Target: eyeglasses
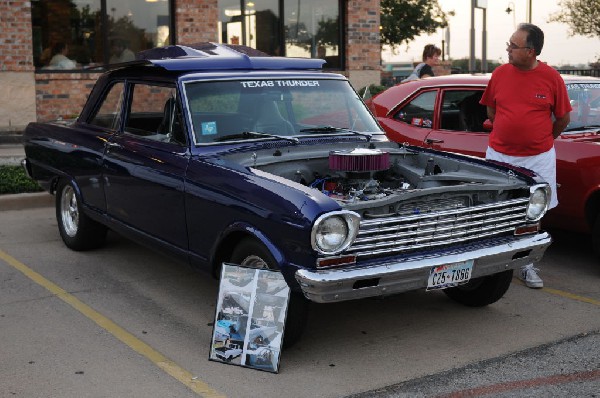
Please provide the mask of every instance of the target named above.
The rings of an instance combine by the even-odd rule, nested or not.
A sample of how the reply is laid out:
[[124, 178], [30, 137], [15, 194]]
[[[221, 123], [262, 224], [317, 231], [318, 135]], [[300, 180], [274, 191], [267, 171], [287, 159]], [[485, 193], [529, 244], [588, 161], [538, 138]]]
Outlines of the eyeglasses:
[[515, 44], [510, 42], [506, 42], [506, 46], [511, 50], [522, 49], [531, 49], [531, 47], [527, 46], [520, 47]]

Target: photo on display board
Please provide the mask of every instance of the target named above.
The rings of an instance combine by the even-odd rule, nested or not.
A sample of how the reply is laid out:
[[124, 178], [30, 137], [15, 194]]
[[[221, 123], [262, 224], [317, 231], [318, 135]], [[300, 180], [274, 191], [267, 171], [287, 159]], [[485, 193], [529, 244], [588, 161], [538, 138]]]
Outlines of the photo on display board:
[[290, 291], [288, 286], [280, 272], [264, 269], [247, 268], [231, 264], [223, 264], [212, 339], [209, 360], [216, 361], [276, 373], [278, 372]]

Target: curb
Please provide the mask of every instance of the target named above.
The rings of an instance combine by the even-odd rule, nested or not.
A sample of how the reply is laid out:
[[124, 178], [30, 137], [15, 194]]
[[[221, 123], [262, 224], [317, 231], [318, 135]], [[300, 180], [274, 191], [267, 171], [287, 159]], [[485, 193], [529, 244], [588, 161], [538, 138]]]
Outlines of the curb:
[[22, 144], [23, 140], [23, 133], [25, 126], [10, 126], [8, 127], [0, 127], [0, 144]]
[[4, 134], [0, 133], [0, 144], [21, 144], [23, 143], [23, 139], [22, 134], [19, 133], [15, 134]]
[[14, 194], [0, 195], [0, 211], [18, 210], [22, 210], [45, 207], [50, 207], [54, 206], [54, 196], [46, 192], [39, 193], [32, 193]]

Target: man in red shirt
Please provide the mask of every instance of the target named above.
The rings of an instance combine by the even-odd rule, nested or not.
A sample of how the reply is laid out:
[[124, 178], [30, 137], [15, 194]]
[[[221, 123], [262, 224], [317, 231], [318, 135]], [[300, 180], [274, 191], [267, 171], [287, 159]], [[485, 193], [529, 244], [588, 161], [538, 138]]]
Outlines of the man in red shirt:
[[[480, 103], [486, 106], [489, 119], [493, 122], [493, 129], [490, 135], [486, 159], [496, 160], [530, 169], [539, 175], [550, 184], [551, 190], [550, 209], [558, 205], [556, 185], [556, 156], [554, 148], [554, 139], [558, 137], [570, 121], [571, 108], [565, 84], [558, 72], [536, 58], [541, 52], [544, 41], [544, 34], [540, 28], [532, 24], [520, 24], [518, 28], [512, 35], [507, 45], [509, 63], [495, 69]], [[521, 269], [519, 276], [529, 288], [543, 288], [543, 282], [531, 263]]]

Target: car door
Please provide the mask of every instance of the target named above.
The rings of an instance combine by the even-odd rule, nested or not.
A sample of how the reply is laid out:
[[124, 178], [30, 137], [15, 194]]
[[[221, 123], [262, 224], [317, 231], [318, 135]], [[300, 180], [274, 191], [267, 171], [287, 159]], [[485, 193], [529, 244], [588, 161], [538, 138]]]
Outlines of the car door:
[[434, 89], [419, 92], [406, 102], [402, 103], [385, 117], [379, 117], [378, 120], [386, 132], [389, 139], [400, 143], [407, 143], [411, 145], [422, 146], [425, 139], [433, 127], [434, 113], [438, 90]]
[[102, 182], [102, 163], [107, 143], [117, 134], [121, 126], [123, 104], [125, 92], [125, 81], [114, 81], [104, 90], [93, 111], [89, 116], [82, 116], [80, 122], [76, 124], [78, 134], [72, 134], [68, 137], [74, 150], [69, 153], [68, 160], [64, 167], [76, 180], [84, 202], [87, 206], [94, 209], [100, 213], [104, 213], [106, 209], [104, 186]]
[[184, 180], [189, 158], [175, 86], [162, 86], [143, 83], [129, 83], [128, 87], [127, 104], [123, 126], [123, 131], [108, 142], [103, 167], [103, 174], [108, 215], [127, 226], [177, 247], [187, 249], [187, 234], [185, 218], [184, 193]]
[[475, 88], [468, 88], [445, 88], [441, 90], [436, 106], [435, 121], [434, 126], [425, 139], [425, 145], [437, 149], [475, 156], [484, 157], [488, 143], [489, 132], [484, 129], [483, 125], [487, 117], [486, 107], [479, 103], [485, 87]]

